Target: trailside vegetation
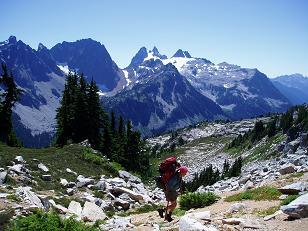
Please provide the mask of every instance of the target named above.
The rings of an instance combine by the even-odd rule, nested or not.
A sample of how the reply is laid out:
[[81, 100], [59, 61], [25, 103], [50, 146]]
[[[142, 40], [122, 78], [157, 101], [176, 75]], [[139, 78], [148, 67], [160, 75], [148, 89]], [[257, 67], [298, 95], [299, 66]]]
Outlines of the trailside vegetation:
[[2, 63], [2, 73], [0, 77], [0, 85], [4, 90], [0, 92], [0, 141], [8, 145], [17, 147], [22, 146], [21, 142], [18, 139], [13, 128], [12, 121], [12, 110], [15, 104], [18, 100], [22, 92], [22, 90], [18, 88], [14, 80], [12, 72], [9, 74], [6, 64]]
[[139, 132], [134, 130], [129, 120], [125, 122], [121, 116], [117, 117], [113, 111], [110, 115], [103, 110], [98, 93], [99, 90], [94, 80], [87, 84], [83, 74], [69, 73], [67, 77], [60, 106], [57, 110], [56, 121], [57, 119], [56, 145], [63, 146], [72, 143], [78, 143], [87, 139], [93, 148], [100, 151], [104, 155], [112, 161], [120, 163], [125, 169], [143, 174], [147, 174], [149, 167], [149, 163], [148, 152]]
[[304, 104], [305, 105], [299, 105], [292, 107], [286, 112], [280, 115], [275, 115], [271, 117], [269, 122], [265, 123], [260, 120], [256, 122], [254, 128], [242, 135], [241, 134], [236, 137], [232, 141], [227, 147], [228, 150], [234, 148], [239, 149], [243, 149], [252, 147], [255, 143], [259, 141], [263, 138], [267, 136], [270, 138], [274, 136], [280, 132], [287, 135], [291, 141], [297, 138], [300, 132], [308, 132], [308, 106]]

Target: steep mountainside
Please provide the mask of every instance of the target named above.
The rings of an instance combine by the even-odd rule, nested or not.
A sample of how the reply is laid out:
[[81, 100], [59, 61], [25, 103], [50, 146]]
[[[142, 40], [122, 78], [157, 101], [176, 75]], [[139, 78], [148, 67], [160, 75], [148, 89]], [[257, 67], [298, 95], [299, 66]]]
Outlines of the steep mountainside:
[[92, 77], [99, 86], [101, 90], [105, 91], [109, 91], [115, 88], [117, 84], [121, 77], [121, 70], [117, 66], [112, 60], [109, 54], [104, 45], [103, 45], [98, 42], [91, 39], [84, 39], [74, 42], [63, 42], [56, 45], [50, 49], [50, 52], [58, 64], [64, 66], [68, 66], [69, 69], [75, 70], [79, 72], [83, 72], [89, 81]]
[[194, 87], [205, 96], [211, 99], [215, 102], [232, 118], [247, 118], [271, 112], [285, 111], [290, 105], [289, 101], [276, 89], [266, 75], [255, 69], [242, 68], [239, 66], [226, 63], [214, 64], [208, 60], [203, 58], [192, 58], [190, 54], [186, 51], [178, 50], [173, 57], [169, 58], [160, 54], [156, 48], [149, 50], [143, 47], [139, 51], [135, 56], [129, 66], [125, 69], [127, 72], [128, 83], [132, 84], [139, 80], [139, 73], [135, 70], [142, 68], [149, 73], [152, 68], [146, 60], [160, 60], [165, 64], [170, 63], [174, 65], [182, 75], [186, 77], [193, 87]]
[[23, 43], [21, 40], [17, 41], [15, 36], [11, 36], [8, 40], [0, 43], [0, 58], [12, 72], [18, 87], [24, 91], [19, 102], [18, 102], [14, 108], [14, 116], [13, 114], [14, 125], [18, 137], [22, 138], [24, 145], [29, 146], [45, 146], [49, 144], [55, 129], [55, 122], [54, 120], [64, 84], [64, 74], [58, 67], [46, 47], [40, 44], [38, 51]]
[[274, 85], [285, 97], [289, 99], [290, 102], [294, 105], [306, 103], [308, 103], [308, 78], [300, 74], [294, 74], [292, 75], [286, 75], [277, 77], [271, 80]]
[[113, 97], [103, 98], [103, 103], [107, 108], [111, 109], [124, 116], [131, 119], [135, 127], [139, 129], [146, 135], [150, 135], [154, 133], [181, 127], [207, 119], [224, 118], [223, 113], [220, 107], [215, 103], [195, 90], [190, 84], [177, 70], [172, 64], [165, 65], [159, 60], [149, 60], [145, 65], [153, 67], [149, 70], [141, 67], [133, 70], [137, 73], [139, 78], [132, 85], [128, 85], [127, 88]]

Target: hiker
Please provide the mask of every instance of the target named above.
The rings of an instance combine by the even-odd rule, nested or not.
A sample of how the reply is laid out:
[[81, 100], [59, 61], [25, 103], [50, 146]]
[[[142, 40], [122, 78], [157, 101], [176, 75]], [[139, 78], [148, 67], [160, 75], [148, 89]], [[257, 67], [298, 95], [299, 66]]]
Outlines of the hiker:
[[[162, 182], [164, 183], [164, 187], [163, 188], [167, 202], [167, 204], [166, 209], [161, 208], [157, 210], [161, 218], [165, 217], [165, 220], [169, 221], [170, 223], [173, 219], [171, 217], [173, 210], [176, 208], [177, 204], [177, 198], [180, 192], [182, 184], [182, 177], [183, 177], [187, 174], [188, 170], [188, 168], [184, 166], [180, 166], [180, 164], [176, 162], [175, 165], [175, 169], [173, 173], [166, 182]], [[166, 160], [168, 163], [168, 159], [170, 161], [170, 157]], [[171, 157], [171, 158], [175, 158], [176, 157]], [[165, 215], [164, 217], [164, 213], [165, 211]]]

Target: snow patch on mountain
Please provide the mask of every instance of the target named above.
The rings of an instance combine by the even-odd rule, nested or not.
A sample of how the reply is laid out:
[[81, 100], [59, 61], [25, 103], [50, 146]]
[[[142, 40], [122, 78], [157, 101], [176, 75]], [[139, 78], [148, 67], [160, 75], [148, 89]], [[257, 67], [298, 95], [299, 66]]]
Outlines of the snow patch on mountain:
[[57, 65], [62, 72], [67, 75], [68, 75], [68, 74], [70, 71], [68, 65]]

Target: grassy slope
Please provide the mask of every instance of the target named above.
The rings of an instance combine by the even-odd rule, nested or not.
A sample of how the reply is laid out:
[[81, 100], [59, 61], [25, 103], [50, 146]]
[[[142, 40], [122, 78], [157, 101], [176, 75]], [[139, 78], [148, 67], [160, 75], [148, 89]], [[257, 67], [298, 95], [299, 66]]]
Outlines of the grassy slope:
[[[6, 146], [0, 143], [0, 167], [6, 168], [16, 156], [21, 155], [26, 160], [28, 169], [31, 170], [31, 174], [39, 184], [33, 187], [39, 190], [48, 190], [50, 189], [61, 190], [62, 188], [60, 184], [60, 178], [64, 178], [70, 181], [76, 181], [76, 176], [65, 171], [67, 167], [81, 175], [88, 176], [92, 176], [97, 179], [103, 174], [108, 175], [112, 175], [113, 168], [106, 160], [100, 165], [86, 161], [82, 158], [82, 154], [85, 152], [85, 148], [80, 145], [70, 145], [63, 148], [57, 148], [53, 147], [41, 149], [15, 148]], [[39, 170], [37, 166], [40, 162], [46, 165], [49, 169], [50, 173], [44, 173]], [[44, 181], [39, 177], [44, 174], [48, 174], [52, 175], [52, 181], [48, 182]]]

